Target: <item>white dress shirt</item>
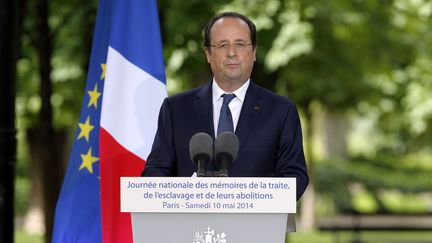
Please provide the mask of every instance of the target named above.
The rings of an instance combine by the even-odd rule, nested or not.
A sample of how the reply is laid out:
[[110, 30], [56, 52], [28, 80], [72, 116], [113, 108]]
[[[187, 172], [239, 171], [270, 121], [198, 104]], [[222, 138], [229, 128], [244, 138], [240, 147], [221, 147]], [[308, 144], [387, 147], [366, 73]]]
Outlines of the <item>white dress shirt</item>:
[[[236, 130], [237, 125], [242, 107], [248, 87], [250, 83], [250, 80], [247, 80], [241, 87], [233, 92], [231, 92], [237, 96], [228, 104], [232, 115], [234, 131]], [[221, 89], [213, 78], [212, 87], [212, 92], [213, 110], [214, 132], [216, 138], [217, 136], [217, 129], [219, 120], [220, 112], [221, 107], [223, 102], [223, 97], [220, 97], [227, 92]]]

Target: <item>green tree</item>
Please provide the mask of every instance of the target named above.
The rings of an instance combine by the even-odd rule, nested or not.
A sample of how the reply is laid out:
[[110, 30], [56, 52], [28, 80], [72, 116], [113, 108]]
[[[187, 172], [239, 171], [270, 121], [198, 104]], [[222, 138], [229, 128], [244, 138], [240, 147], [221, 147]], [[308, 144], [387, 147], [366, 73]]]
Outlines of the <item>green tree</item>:
[[80, 101], [76, 99], [76, 90], [82, 90], [88, 56], [90, 47], [92, 28], [94, 20], [95, 2], [80, 1], [68, 2], [69, 1], [28, 0], [22, 9], [23, 23], [23, 29], [21, 34], [22, 54], [18, 63], [19, 76], [18, 81], [17, 110], [20, 118], [20, 130], [25, 131], [30, 151], [30, 172], [35, 191], [32, 202], [42, 201], [45, 223], [46, 233], [45, 242], [51, 242], [55, 206], [63, 177], [68, 136], [72, 127], [76, 122]]

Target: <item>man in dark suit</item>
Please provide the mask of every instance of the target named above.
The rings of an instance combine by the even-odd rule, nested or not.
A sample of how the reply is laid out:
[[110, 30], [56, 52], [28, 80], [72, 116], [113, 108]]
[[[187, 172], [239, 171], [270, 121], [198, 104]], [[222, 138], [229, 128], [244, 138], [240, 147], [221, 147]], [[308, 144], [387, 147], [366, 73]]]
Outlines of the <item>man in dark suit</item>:
[[[198, 132], [206, 132], [214, 138], [226, 128], [226, 119], [230, 120], [228, 129], [234, 130], [240, 141], [240, 146], [237, 158], [229, 168], [229, 176], [234, 177], [295, 177], [297, 181], [297, 200], [301, 197], [308, 184], [307, 170], [303, 152], [301, 126], [297, 110], [294, 104], [286, 98], [253, 84], [250, 78], [256, 56], [256, 32], [255, 25], [246, 17], [240, 14], [231, 12], [225, 12], [216, 16], [208, 22], [204, 30], [204, 50], [214, 76], [212, 80], [204, 86], [166, 98], [162, 105], [159, 116], [158, 127], [152, 149], [143, 172], [143, 176], [182, 176], [189, 177], [198, 169], [189, 156], [189, 139]], [[207, 169], [212, 170], [212, 164]]]

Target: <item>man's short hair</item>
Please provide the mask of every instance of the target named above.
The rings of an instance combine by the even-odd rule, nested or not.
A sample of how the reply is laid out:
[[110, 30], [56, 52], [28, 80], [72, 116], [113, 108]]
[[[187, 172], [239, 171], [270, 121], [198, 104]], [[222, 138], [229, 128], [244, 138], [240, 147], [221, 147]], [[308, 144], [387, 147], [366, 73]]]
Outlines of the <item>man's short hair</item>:
[[250, 37], [252, 46], [256, 47], [256, 28], [254, 23], [247, 17], [239, 13], [235, 12], [223, 12], [218, 14], [208, 21], [208, 22], [205, 26], [203, 31], [204, 33], [204, 47], [210, 47], [210, 32], [212, 27], [216, 21], [222, 18], [226, 17], [239, 18], [246, 22], [250, 30]]

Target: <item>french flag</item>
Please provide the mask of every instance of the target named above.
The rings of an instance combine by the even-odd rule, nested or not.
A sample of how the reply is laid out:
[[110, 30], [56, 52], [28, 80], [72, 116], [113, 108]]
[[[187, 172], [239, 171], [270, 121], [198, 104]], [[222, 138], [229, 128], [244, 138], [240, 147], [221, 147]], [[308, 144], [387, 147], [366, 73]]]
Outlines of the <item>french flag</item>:
[[157, 119], [160, 107], [167, 94], [157, 5], [156, 0], [100, 0], [99, 4], [87, 83], [80, 117], [80, 121], [66, 174], [56, 208], [53, 242], [78, 242], [133, 243], [130, 213], [120, 213], [120, 176], [139, 176], [145, 165], [145, 160], [150, 152], [157, 127]]

